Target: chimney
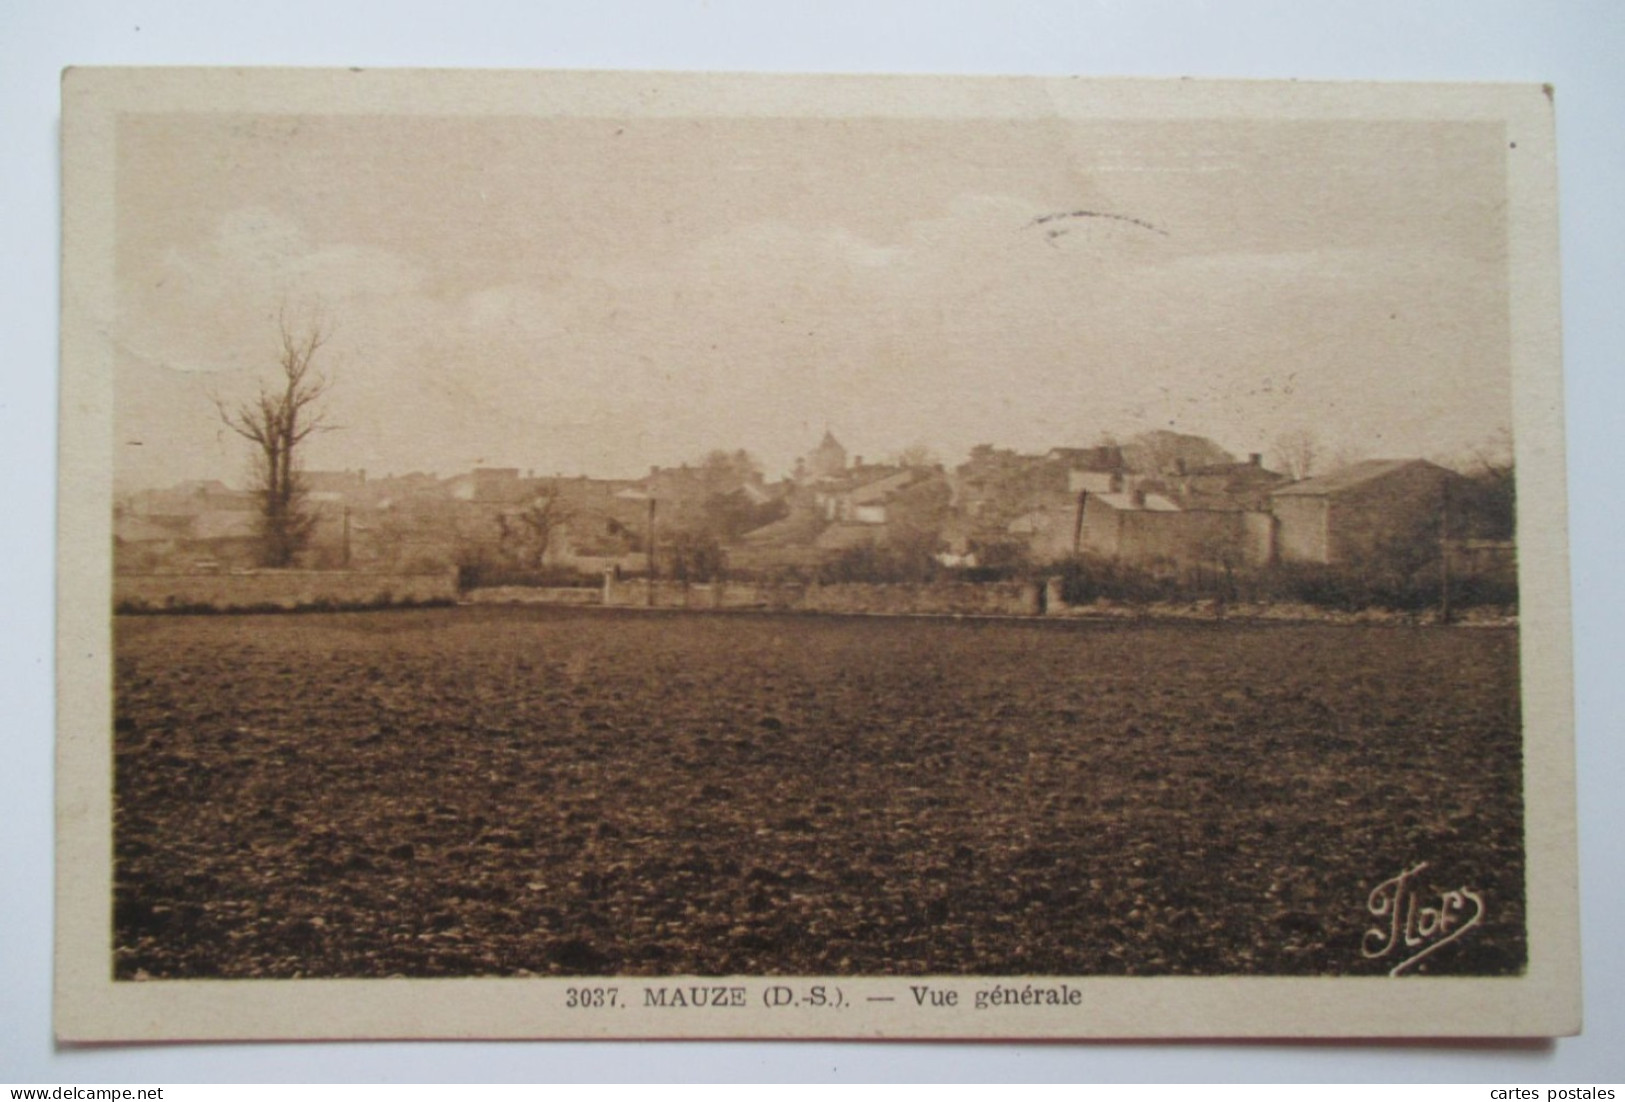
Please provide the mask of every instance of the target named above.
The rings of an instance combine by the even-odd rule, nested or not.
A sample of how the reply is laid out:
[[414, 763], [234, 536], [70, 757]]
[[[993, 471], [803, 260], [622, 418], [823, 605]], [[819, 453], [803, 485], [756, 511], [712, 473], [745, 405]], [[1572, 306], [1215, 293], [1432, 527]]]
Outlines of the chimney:
[[853, 457], [853, 468], [860, 468], [864, 465], [863, 456], [859, 455]]
[[1132, 493], [1132, 502], [1135, 508], [1144, 508], [1146, 504], [1146, 492], [1142, 489], [1135, 489]]
[[660, 469], [658, 465], [651, 465], [649, 469], [649, 477], [653, 478], [658, 475]]
[[1249, 453], [1249, 464], [1254, 467], [1261, 467], [1262, 463], [1262, 454], [1255, 452], [1253, 453]]

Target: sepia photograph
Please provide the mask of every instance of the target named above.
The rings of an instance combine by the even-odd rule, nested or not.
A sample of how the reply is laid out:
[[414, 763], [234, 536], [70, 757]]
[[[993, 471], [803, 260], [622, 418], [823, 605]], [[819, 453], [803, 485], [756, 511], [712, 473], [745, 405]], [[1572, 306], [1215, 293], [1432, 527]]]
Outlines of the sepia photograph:
[[940, 78], [78, 70], [65, 77], [61, 771], [58, 1033], [73, 1039], [426, 1036], [1550, 1036], [1579, 1028], [1552, 124], [1543, 89]]

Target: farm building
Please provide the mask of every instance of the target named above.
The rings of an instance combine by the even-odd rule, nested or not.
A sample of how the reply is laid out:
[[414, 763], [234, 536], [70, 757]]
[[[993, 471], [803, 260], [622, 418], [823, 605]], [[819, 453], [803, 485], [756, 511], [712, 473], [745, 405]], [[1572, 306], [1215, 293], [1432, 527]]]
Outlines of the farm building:
[[510, 504], [520, 502], [527, 496], [529, 489], [518, 468], [476, 468], [471, 471], [448, 480], [447, 485], [452, 498], [461, 501], [470, 501], [481, 504]]
[[1331, 564], [1357, 563], [1388, 554], [1407, 545], [1439, 540], [1441, 512], [1453, 487], [1463, 482], [1462, 477], [1425, 459], [1371, 460], [1357, 463], [1329, 475], [1304, 480], [1275, 490], [1270, 496], [1277, 526], [1276, 547], [1280, 561]]
[[114, 571], [122, 573], [150, 570], [173, 564], [184, 543], [190, 536], [191, 518], [166, 516], [148, 517], [118, 512], [114, 522]]
[[1079, 552], [1078, 494], [1051, 494], [1030, 503], [1033, 507], [1013, 520], [1007, 527], [1008, 534], [1025, 544], [1031, 557], [1037, 562], [1054, 562]]
[[828, 478], [817, 490], [815, 499], [826, 520], [867, 524], [884, 524], [887, 519], [886, 502], [902, 489], [918, 479], [917, 473], [910, 468], [876, 467], [852, 467], [843, 476]]

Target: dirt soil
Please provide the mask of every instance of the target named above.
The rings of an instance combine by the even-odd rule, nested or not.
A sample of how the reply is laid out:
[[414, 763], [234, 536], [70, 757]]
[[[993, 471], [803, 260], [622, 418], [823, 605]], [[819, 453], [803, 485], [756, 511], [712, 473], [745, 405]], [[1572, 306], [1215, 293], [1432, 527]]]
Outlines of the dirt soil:
[[350, 614], [118, 617], [116, 627], [114, 974], [121, 978], [583, 974], [1380, 974], [1397, 961], [1362, 956], [1371, 890], [1423, 860], [1426, 890], [1473, 889], [1485, 900], [1486, 923], [1421, 961], [1417, 972], [1506, 974], [1525, 966], [1520, 735], [1516, 631], [1391, 626], [1043, 623], [708, 615], [482, 607]]

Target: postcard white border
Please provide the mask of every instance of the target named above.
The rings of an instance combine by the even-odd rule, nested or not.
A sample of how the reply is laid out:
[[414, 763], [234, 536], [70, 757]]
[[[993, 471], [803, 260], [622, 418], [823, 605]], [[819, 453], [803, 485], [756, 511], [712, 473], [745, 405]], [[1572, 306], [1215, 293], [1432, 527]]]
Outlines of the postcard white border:
[[[1539, 86], [1286, 84], [1259, 82], [1105, 81], [1034, 78], [807, 77], [591, 73], [87, 69], [68, 72], [63, 87], [64, 238], [58, 585], [58, 700], [56, 1033], [68, 1041], [221, 1039], [711, 1037], [816, 1038], [1467, 1037], [1564, 1035], [1580, 1027], [1572, 700], [1560, 361], [1555, 172], [1551, 99]], [[928, 1016], [879, 1003], [860, 1020], [832, 1021], [813, 1008], [708, 1020], [634, 1009], [605, 1021], [562, 1011], [564, 980], [359, 980], [114, 982], [111, 978], [111, 420], [111, 358], [114, 122], [119, 111], [246, 111], [303, 113], [570, 114], [678, 117], [699, 114], [909, 117], [1500, 119], [1517, 150], [1508, 153], [1515, 423], [1519, 477], [1529, 970], [1506, 979], [1045, 978], [1083, 989], [1085, 1011]], [[826, 979], [860, 999], [876, 984], [895, 996], [910, 980]], [[925, 981], [969, 991], [992, 980], [958, 978]], [[753, 988], [785, 981], [750, 979]]]

